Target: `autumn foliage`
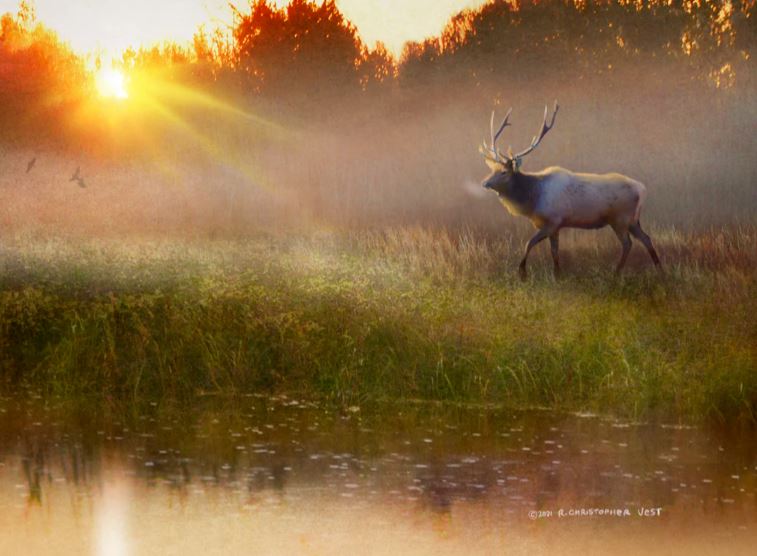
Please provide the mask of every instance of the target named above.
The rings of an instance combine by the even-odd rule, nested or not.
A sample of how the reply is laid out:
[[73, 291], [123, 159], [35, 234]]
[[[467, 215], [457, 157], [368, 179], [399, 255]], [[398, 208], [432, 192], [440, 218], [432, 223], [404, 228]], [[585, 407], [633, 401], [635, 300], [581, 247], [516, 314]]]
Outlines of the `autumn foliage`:
[[68, 47], [60, 42], [55, 34], [36, 21], [33, 10], [23, 2], [17, 15], [5, 14], [0, 17], [0, 121], [5, 123], [0, 130], [0, 136], [8, 137], [14, 135], [7, 124], [15, 122], [15, 128], [33, 127], [36, 135], [42, 131], [42, 122], [60, 115], [81, 100], [87, 85], [87, 79], [84, 63]]

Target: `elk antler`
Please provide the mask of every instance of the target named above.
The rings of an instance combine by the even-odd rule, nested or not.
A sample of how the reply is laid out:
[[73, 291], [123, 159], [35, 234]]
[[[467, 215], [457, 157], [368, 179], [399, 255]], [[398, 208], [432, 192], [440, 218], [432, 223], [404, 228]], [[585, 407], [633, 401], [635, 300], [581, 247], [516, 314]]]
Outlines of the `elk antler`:
[[488, 152], [481, 151], [485, 156], [492, 155], [495, 161], [503, 162], [505, 158], [496, 148], [496, 142], [501, 134], [507, 126], [511, 125], [508, 121], [513, 108], [511, 106], [496, 133], [494, 131], [494, 121], [495, 113], [493, 110], [490, 119], [490, 128], [491, 146], [487, 145], [485, 141], [483, 143], [483, 149]]
[[548, 108], [545, 106], [544, 116], [541, 130], [537, 136], [534, 136], [529, 147], [515, 155], [514, 158], [520, 158], [530, 153], [538, 146], [545, 135], [550, 131], [554, 124], [556, 115], [559, 109], [558, 101], [555, 101], [554, 108], [550, 124], [547, 125]]

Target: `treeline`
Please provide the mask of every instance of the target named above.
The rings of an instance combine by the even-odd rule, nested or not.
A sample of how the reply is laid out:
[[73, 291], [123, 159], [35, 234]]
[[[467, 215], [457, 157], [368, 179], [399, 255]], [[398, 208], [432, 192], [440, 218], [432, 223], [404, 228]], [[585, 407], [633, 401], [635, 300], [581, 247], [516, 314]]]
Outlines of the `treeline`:
[[392, 56], [380, 42], [372, 49], [363, 43], [354, 26], [346, 20], [332, 0], [319, 4], [312, 0], [293, 0], [288, 6], [278, 9], [265, 0], [256, 0], [245, 10], [232, 6], [235, 16], [230, 35], [199, 30], [192, 46], [184, 49], [171, 45], [126, 54], [124, 61], [131, 66], [189, 65], [188, 72], [201, 81], [216, 80], [235, 85], [252, 94], [276, 96], [318, 96], [322, 93], [368, 91], [394, 86], [404, 89], [454, 81], [480, 87], [483, 82], [540, 79], [547, 73], [578, 78], [609, 73], [638, 62], [665, 73], [665, 65], [652, 63], [665, 60], [687, 70], [693, 78], [722, 88], [752, 79], [754, 64], [752, 56], [757, 38], [757, 19], [752, 0], [492, 0], [479, 9], [462, 11], [453, 17], [439, 36], [407, 44], [398, 60]]
[[129, 50], [124, 54], [122, 62], [127, 69], [162, 71], [201, 83], [217, 82], [243, 90], [252, 95], [275, 96], [317, 96], [321, 93], [338, 91], [348, 93], [364, 90], [395, 76], [396, 66], [394, 59], [380, 42], [371, 50], [361, 41], [356, 29], [340, 12], [333, 1], [318, 3], [307, 0], [294, 0], [285, 8], [276, 8], [266, 0], [261, 0], [250, 4], [247, 12], [232, 5], [234, 21], [229, 34], [217, 29], [209, 33], [204, 28], [198, 29], [191, 46], [184, 47], [174, 44], [157, 45], [149, 49]]
[[538, 79], [549, 73], [562, 77], [584, 78], [613, 71], [640, 62], [649, 70], [664, 69], [666, 65], [654, 63], [665, 60], [686, 68], [698, 79], [709, 79], [716, 87], [728, 86], [751, 77], [747, 70], [753, 68], [751, 57], [757, 38], [753, 0], [495, 0], [476, 10], [464, 11], [453, 17], [440, 36], [406, 46], [398, 71], [399, 82], [425, 82], [453, 78], [480, 82], [491, 75], [501, 75], [503, 80]]
[[[757, 32], [754, 0], [493, 0], [477, 10], [466, 10], [453, 17], [440, 35], [418, 43], [408, 43], [397, 60], [380, 43], [372, 48], [363, 43], [356, 29], [332, 1], [295, 0], [279, 9], [266, 0], [257, 0], [244, 7], [232, 6], [234, 17], [230, 32], [198, 30], [191, 46], [169, 44], [125, 52], [120, 63], [129, 70], [161, 72], [162, 77], [212, 89], [272, 100], [290, 105], [336, 102], [336, 97], [364, 97], [372, 100], [388, 91], [436, 92], [453, 84], [470, 89], [546, 79], [584, 79], [642, 65], [645, 72], [658, 72], [665, 77], [671, 64], [700, 84], [717, 87], [753, 86], [755, 72], [753, 54]], [[35, 20], [33, 10], [22, 1], [18, 14], [2, 15], [0, 30], [0, 114], [4, 121], [18, 121], [65, 110], [89, 94], [93, 81], [83, 62], [51, 32]]]

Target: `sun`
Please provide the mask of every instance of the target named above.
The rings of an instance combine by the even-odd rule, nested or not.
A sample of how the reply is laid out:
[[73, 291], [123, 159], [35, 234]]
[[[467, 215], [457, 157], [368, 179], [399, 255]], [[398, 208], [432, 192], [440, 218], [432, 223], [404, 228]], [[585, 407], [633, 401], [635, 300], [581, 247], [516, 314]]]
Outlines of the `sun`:
[[96, 85], [98, 93], [103, 97], [114, 99], [123, 100], [129, 97], [127, 86], [127, 82], [125, 74], [121, 71], [114, 69], [100, 69], [96, 75]]

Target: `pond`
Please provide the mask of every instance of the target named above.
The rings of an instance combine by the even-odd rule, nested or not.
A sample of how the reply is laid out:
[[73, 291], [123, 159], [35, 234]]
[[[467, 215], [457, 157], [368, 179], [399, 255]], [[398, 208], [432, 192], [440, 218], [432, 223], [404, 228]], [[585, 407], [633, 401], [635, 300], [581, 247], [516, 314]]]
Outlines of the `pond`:
[[413, 404], [391, 404], [333, 409], [287, 397], [208, 398], [188, 409], [157, 403], [129, 411], [88, 411], [26, 397], [0, 399], [0, 554], [75, 554], [120, 555], [143, 554], [485, 554], [594, 553], [753, 554], [757, 536], [757, 438], [753, 432], [620, 422], [596, 416]]

